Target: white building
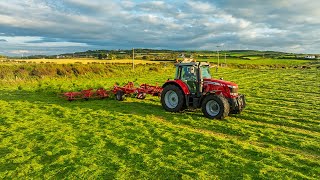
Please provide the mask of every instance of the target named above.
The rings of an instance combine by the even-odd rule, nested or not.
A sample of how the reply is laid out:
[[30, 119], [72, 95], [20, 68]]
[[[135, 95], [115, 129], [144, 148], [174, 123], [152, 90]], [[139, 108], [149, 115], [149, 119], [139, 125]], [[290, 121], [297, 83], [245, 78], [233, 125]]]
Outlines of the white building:
[[316, 56], [314, 55], [308, 55], [304, 57], [307, 59], [316, 59]]

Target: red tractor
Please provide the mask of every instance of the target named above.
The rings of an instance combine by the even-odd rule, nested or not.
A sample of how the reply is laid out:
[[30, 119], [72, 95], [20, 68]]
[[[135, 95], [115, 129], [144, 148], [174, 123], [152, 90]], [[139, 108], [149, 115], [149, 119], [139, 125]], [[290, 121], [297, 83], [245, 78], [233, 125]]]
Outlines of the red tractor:
[[244, 95], [238, 94], [238, 85], [234, 83], [222, 80], [212, 79], [209, 70], [210, 68], [208, 63], [200, 62], [181, 62], [175, 64], [176, 68], [175, 80], [169, 80], [162, 86], [163, 90], [161, 94], [161, 104], [166, 111], [173, 112], [178, 112], [188, 108], [202, 108], [202, 111], [207, 118], [223, 119], [230, 113], [234, 114], [239, 113], [243, 110], [246, 105]]

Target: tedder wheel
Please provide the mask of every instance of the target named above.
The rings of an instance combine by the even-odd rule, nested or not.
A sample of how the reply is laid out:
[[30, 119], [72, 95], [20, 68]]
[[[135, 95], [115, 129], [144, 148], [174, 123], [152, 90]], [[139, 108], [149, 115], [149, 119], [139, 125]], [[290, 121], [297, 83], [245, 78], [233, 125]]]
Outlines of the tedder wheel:
[[230, 110], [230, 106], [226, 98], [221, 95], [216, 95], [213, 94], [206, 96], [202, 103], [202, 111], [205, 116], [206, 117], [212, 119], [216, 118], [217, 119], [223, 119], [228, 115]]
[[116, 99], [116, 100], [121, 101], [123, 101], [125, 99], [124, 94], [124, 92], [120, 90], [119, 89], [116, 93], [116, 97], [115, 95]]
[[139, 92], [136, 97], [138, 98], [136, 99], [145, 99], [146, 97], [146, 93], [140, 92]]
[[180, 89], [180, 88], [174, 85], [166, 85], [161, 94], [161, 102], [162, 106], [166, 111], [173, 112], [178, 112], [183, 110], [184, 108], [185, 100], [183, 92]]

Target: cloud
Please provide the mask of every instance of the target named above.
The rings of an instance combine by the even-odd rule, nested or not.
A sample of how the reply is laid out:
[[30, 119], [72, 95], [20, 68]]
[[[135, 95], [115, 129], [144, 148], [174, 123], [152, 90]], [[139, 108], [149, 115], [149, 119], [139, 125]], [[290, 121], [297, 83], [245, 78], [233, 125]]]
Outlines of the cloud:
[[0, 39], [0, 42], [7, 42], [7, 40], [5, 39]]
[[29, 53], [29, 50], [13, 50], [8, 52], [11, 52], [9, 53], [16, 54], [24, 54]]
[[0, 39], [6, 39], [8, 44], [6, 52], [21, 48], [28, 49], [30, 54], [39, 52], [51, 54], [90, 49], [122, 49], [135, 47], [148, 48], [193, 49], [203, 49], [214, 50], [218, 44], [225, 43], [225, 48], [232, 49], [244, 48], [266, 50], [292, 51], [298, 49], [292, 47], [299, 47], [300, 52], [317, 52], [319, 48], [320, 26], [320, 12], [315, 7], [319, 6], [320, 2], [313, 2], [305, 0], [294, 0], [289, 2], [285, 0], [274, 0], [257, 2], [252, 0], [236, 1], [232, 0], [202, 1], [191, 0], [181, 1], [173, 0], [151, 1], [129, 0], [122, 1], [114, 0], [109, 1], [97, 0], [55, 0], [5, 0], [0, 2]]

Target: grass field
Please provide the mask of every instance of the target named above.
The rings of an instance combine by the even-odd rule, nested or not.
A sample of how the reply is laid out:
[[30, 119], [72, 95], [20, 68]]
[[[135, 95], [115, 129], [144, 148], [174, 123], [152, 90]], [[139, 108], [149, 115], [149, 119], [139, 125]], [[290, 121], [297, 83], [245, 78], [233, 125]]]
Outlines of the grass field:
[[[313, 61], [311, 60], [307, 60], [289, 59], [273, 59], [269, 58], [253, 57], [254, 58], [250, 57], [252, 59], [229, 58], [227, 56], [226, 61], [224, 57], [225, 56], [221, 56], [219, 62], [221, 64], [230, 64], [243, 64], [262, 65], [298, 65], [307, 64]], [[206, 59], [199, 59], [199, 61], [204, 61], [216, 63], [218, 62], [218, 59], [216, 58], [210, 58]], [[317, 60], [312, 60], [315, 61]]]
[[113, 74], [102, 76], [88, 74], [76, 77], [48, 77], [23, 80], [0, 79], [0, 178], [26, 178], [45, 179], [49, 178], [120, 179], [318, 179], [320, 175], [320, 81], [319, 83], [320, 71], [315, 69], [242, 69], [220, 68], [218, 73], [212, 73], [214, 77], [232, 81], [238, 84], [241, 92], [247, 96], [247, 106], [241, 115], [232, 115], [221, 121], [204, 118], [200, 110], [191, 110], [180, 113], [170, 113], [163, 110], [157, 97], [148, 97], [144, 100], [129, 98], [125, 101], [119, 102], [112, 99], [69, 102], [57, 97], [57, 93], [68, 90], [77, 90], [90, 87], [110, 87], [116, 82], [121, 84], [130, 81], [141, 83], [162, 83], [174, 74], [174, 68], [170, 66], [157, 66], [156, 70], [140, 65], [134, 73], [129, 70], [115, 69]]

